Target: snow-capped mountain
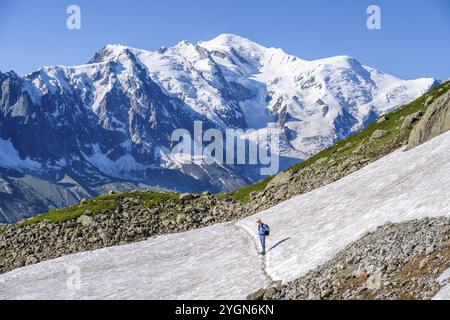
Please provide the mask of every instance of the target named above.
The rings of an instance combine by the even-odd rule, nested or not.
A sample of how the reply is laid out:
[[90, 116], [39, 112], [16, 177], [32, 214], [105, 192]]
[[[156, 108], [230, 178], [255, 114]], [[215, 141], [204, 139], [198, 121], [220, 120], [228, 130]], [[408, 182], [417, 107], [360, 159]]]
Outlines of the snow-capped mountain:
[[[192, 133], [194, 120], [203, 121], [203, 129], [214, 128], [222, 130], [229, 128], [264, 132], [271, 128], [282, 133], [281, 149], [282, 161], [281, 169], [294, 162], [304, 159], [361, 129], [381, 115], [414, 99], [435, 85], [436, 81], [432, 78], [405, 81], [383, 73], [362, 64], [347, 55], [312, 61], [302, 60], [279, 49], [267, 48], [236, 35], [222, 35], [212, 40], [195, 44], [183, 41], [172, 47], [153, 52], [117, 45], [106, 45], [87, 64], [73, 67], [59, 66], [45, 67], [22, 78], [12, 72], [0, 74], [0, 169], [6, 188], [20, 193], [22, 183], [11, 179], [11, 175], [28, 175], [57, 185], [67, 191], [65, 180], [72, 180], [70, 196], [63, 196], [66, 202], [106, 190], [104, 186], [119, 182], [129, 182], [193, 192], [230, 190], [261, 178], [259, 171], [250, 166], [208, 165], [202, 162], [186, 165], [170, 157], [171, 133], [176, 129], [184, 128]], [[36, 207], [60, 206], [59, 202], [46, 200]], [[2, 214], [11, 209], [5, 206], [7, 196], [1, 195]], [[41, 192], [37, 186], [25, 198]]]

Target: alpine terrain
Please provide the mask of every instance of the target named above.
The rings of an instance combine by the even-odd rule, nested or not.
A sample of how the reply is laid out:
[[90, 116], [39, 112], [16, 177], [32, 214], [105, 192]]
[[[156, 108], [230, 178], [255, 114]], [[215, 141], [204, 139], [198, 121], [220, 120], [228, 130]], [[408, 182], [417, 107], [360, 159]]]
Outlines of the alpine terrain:
[[[414, 100], [438, 84], [430, 78], [405, 81], [362, 64], [352, 57], [341, 56], [309, 61], [291, 55], [280, 49], [268, 48], [238, 36], [225, 34], [212, 40], [194, 44], [184, 40], [172, 47], [152, 52], [118, 45], [108, 45], [95, 54], [87, 64], [73, 67], [61, 66], [44, 67], [21, 78], [13, 72], [0, 73], [0, 222], [10, 223], [53, 209], [75, 204], [81, 200], [114, 191], [167, 189], [194, 193], [230, 191], [262, 179], [259, 168], [250, 165], [208, 164], [200, 157], [190, 164], [172, 156], [170, 151], [174, 144], [170, 137], [174, 130], [183, 128], [192, 133], [194, 121], [202, 121], [203, 128], [255, 130], [257, 134], [276, 129], [281, 135], [280, 170], [309, 157], [364, 128], [383, 115]], [[256, 134], [245, 134], [242, 139], [253, 140]]]
[[[336, 299], [450, 299], [450, 294], [450, 126], [450, 82], [446, 82], [411, 103], [381, 117], [365, 129], [272, 178], [228, 194], [218, 195], [177, 194], [161, 192], [137, 192], [105, 196], [62, 210], [54, 211], [20, 223], [0, 228], [0, 254], [3, 268], [11, 271], [0, 275], [0, 299]], [[267, 256], [258, 255], [258, 238], [255, 221], [259, 218], [271, 226]], [[67, 249], [66, 254], [50, 247], [52, 242]], [[257, 209], [269, 202], [265, 210]]]

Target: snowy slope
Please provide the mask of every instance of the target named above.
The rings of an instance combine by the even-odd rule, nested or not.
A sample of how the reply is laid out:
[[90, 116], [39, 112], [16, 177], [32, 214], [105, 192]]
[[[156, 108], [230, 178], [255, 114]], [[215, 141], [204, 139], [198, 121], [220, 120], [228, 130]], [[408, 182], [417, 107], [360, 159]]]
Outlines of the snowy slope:
[[[218, 298], [243, 298], [249, 293], [273, 280], [292, 280], [304, 274], [312, 268], [330, 259], [347, 245], [386, 222], [398, 222], [418, 218], [450, 215], [450, 131], [408, 152], [399, 150], [334, 183], [292, 199], [261, 213], [238, 222], [218, 225], [186, 233], [163, 236], [139, 243], [73, 255], [16, 270], [0, 276], [0, 298], [66, 298], [148, 298], [152, 299], [171, 298], [213, 299]], [[257, 257], [255, 223], [258, 216], [271, 226], [270, 250], [265, 258]], [[68, 289], [66, 283], [70, 277], [67, 272], [69, 266], [81, 269], [81, 288], [77, 290]]]
[[[54, 261], [41, 263], [34, 268], [4, 275], [0, 280], [0, 298], [34, 299], [38, 298], [51, 299], [104, 299], [108, 298], [133, 299], [206, 299], [212, 297], [222, 298], [243, 297], [249, 289], [256, 290], [266, 284], [264, 273], [260, 267], [251, 239], [243, 230], [231, 225], [217, 225], [203, 230], [185, 233], [175, 236], [163, 236], [149, 241], [128, 245], [124, 247], [116, 247], [60, 258]], [[81, 290], [69, 290], [66, 283], [70, 278], [67, 272], [75, 268], [81, 268]], [[33, 285], [26, 282], [32, 279]], [[240, 241], [233, 242], [229, 239], [235, 239]], [[229, 277], [232, 272], [235, 277]], [[52, 289], [47, 291], [47, 287]]]
[[[407, 152], [397, 151], [359, 171], [334, 183], [307, 194], [285, 202], [258, 215], [270, 225], [275, 225], [270, 229], [280, 230], [285, 238], [291, 238], [283, 244], [283, 250], [275, 250], [267, 259], [267, 271], [274, 279], [293, 280], [316, 266], [325, 262], [350, 243], [358, 239], [367, 232], [387, 222], [395, 223], [425, 217], [450, 216], [450, 133], [447, 133], [421, 147]], [[254, 218], [252, 217], [238, 223], [250, 232], [253, 228]]]
[[446, 269], [438, 278], [437, 281], [443, 286], [439, 292], [433, 297], [433, 300], [450, 300], [450, 269]]

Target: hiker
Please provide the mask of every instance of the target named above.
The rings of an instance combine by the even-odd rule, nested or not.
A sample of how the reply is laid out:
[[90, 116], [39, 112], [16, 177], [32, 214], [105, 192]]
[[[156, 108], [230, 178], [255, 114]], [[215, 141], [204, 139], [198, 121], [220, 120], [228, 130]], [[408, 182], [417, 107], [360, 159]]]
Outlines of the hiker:
[[260, 239], [262, 250], [260, 253], [261, 255], [265, 255], [266, 253], [265, 244], [265, 240], [266, 236], [268, 236], [270, 232], [269, 226], [261, 221], [261, 219], [259, 219], [257, 220], [258, 226], [258, 231]]

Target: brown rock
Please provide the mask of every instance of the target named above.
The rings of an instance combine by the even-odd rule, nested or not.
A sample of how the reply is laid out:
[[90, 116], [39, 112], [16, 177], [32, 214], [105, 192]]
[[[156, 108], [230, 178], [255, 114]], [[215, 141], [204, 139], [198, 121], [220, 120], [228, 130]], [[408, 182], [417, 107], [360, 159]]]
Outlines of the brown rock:
[[266, 294], [266, 289], [263, 288], [256, 291], [257, 292], [252, 293], [247, 296], [247, 300], [261, 300], [263, 299], [265, 292]]

